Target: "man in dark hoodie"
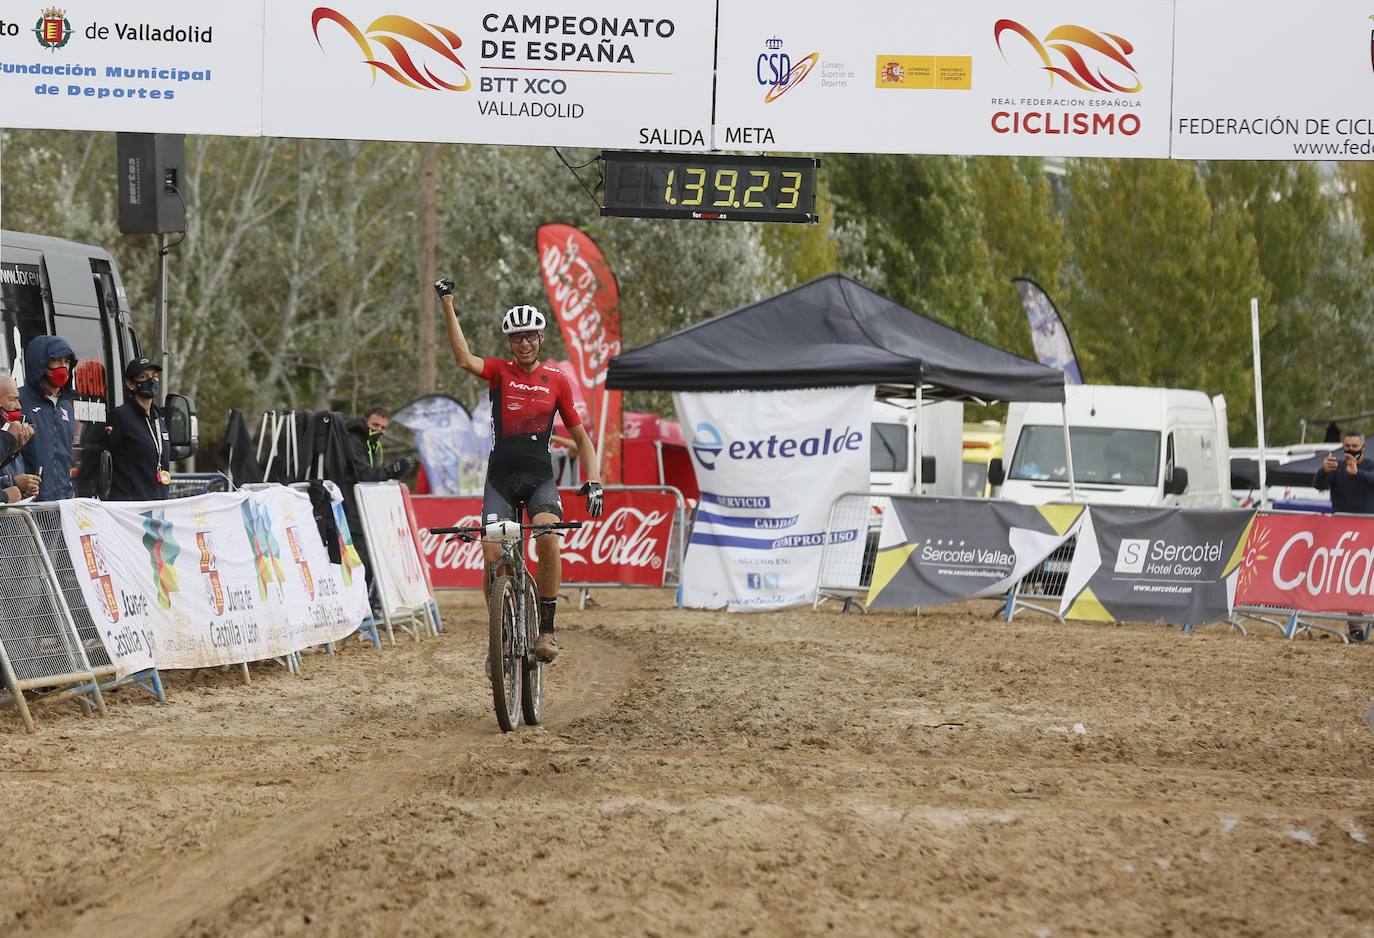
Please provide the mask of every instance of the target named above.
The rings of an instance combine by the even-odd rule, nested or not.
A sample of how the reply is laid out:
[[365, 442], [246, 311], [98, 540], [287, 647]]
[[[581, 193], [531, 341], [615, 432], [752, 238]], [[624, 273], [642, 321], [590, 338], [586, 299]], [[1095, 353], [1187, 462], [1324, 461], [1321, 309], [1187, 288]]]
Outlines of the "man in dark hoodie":
[[75, 422], [73, 379], [77, 358], [67, 341], [57, 336], [35, 336], [25, 347], [25, 384], [19, 391], [24, 416], [34, 428], [34, 435], [21, 456], [27, 471], [41, 477], [38, 500], [46, 502], [70, 498], [74, 495], [71, 473]]
[[351, 453], [359, 482], [378, 482], [401, 477], [414, 469], [417, 464], [415, 460], [406, 458], [386, 462], [382, 447], [382, 438], [391, 423], [387, 409], [378, 406], [370, 409], [363, 419], [350, 422], [347, 428], [349, 435]]

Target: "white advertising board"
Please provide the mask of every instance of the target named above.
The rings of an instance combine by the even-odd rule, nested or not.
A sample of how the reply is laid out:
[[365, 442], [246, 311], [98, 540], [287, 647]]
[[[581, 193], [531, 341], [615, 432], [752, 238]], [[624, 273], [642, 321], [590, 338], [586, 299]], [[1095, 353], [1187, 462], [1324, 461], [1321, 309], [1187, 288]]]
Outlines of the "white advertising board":
[[1178, 0], [1177, 9], [1172, 156], [1187, 159], [1367, 160], [1374, 157], [1374, 18], [1371, 4], [1342, 0], [1303, 4], [1273, 0], [1255, 0], [1240, 7], [1224, 0]]
[[86, 603], [121, 677], [150, 666], [165, 669], [201, 668], [277, 657], [349, 636], [369, 613], [365, 575], [337, 503], [334, 517], [340, 528], [342, 564], [333, 564], [318, 532], [308, 495], [283, 487], [250, 492], [213, 494], [161, 502], [127, 503], [77, 499], [60, 502], [64, 536]]
[[263, 2], [208, 3], [165, 0], [121, 0], [117, 3], [87, 1], [76, 4], [9, 0], [0, 7], [0, 126], [40, 128], [255, 135], [261, 132]]
[[403, 614], [408, 610], [425, 607], [433, 601], [425, 574], [425, 567], [416, 542], [400, 484], [393, 482], [362, 483], [355, 486], [354, 493], [365, 529], [365, 536], [374, 578], [386, 611], [393, 614]]
[[788, 5], [786, 15], [753, 0], [720, 0], [715, 145], [727, 150], [1160, 157], [1168, 155], [1173, 3], [1167, 0], [1106, 4], [1078, 0], [1037, 4], [975, 0], [955, 5], [919, 0], [897, 4], [887, 0], [853, 0], [846, 4], [801, 0]]
[[659, 0], [560, 0], [458, 4], [436, 0], [330, 0], [330, 6], [298, 0], [276, 0], [268, 6], [265, 40], [264, 132], [270, 135], [365, 139], [664, 149], [707, 149], [710, 139], [714, 6], [708, 3], [670, 3]]
[[[682, 604], [690, 608], [726, 608], [730, 611], [762, 611], [813, 603], [831, 504], [843, 492], [867, 489], [871, 454], [869, 436], [874, 387], [861, 387], [768, 391], [677, 393], [673, 397], [685, 433], [692, 433], [690, 448], [701, 493], [682, 573]], [[867, 527], [830, 532], [831, 543], [858, 541], [867, 536]]]

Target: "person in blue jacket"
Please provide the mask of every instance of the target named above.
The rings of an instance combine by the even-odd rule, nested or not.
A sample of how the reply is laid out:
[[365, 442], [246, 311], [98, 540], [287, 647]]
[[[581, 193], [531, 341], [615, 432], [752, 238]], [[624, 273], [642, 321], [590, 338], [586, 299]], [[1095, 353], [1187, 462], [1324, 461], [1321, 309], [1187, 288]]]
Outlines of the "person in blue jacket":
[[20, 390], [20, 399], [25, 418], [34, 428], [34, 435], [20, 456], [28, 473], [39, 475], [41, 479], [38, 500], [43, 502], [71, 498], [74, 494], [71, 473], [75, 420], [73, 379], [77, 358], [67, 341], [57, 336], [41, 335], [31, 339], [25, 349], [25, 384]]

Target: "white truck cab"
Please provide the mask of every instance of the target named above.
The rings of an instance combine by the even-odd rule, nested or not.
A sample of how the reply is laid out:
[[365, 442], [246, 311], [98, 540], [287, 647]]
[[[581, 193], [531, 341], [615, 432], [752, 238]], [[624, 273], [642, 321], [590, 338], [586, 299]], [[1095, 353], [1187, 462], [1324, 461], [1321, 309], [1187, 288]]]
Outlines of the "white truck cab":
[[890, 494], [916, 494], [916, 431], [919, 418], [924, 420], [921, 444], [924, 458], [920, 495], [960, 495], [961, 485], [963, 404], [958, 402], [936, 402], [923, 404], [918, 411], [915, 400], [874, 400], [870, 440], [870, 486], [872, 491]]
[[[1202, 391], [1162, 388], [1082, 385], [1066, 387], [1066, 404], [1077, 501], [1107, 505], [1225, 507], [1231, 504], [1229, 443], [1225, 399], [1220, 396], [1210, 399]], [[1000, 497], [1026, 505], [1069, 500], [1069, 484], [1064, 443], [1064, 417], [1059, 404], [1015, 403], [1009, 406], [1004, 445], [1005, 464], [994, 466], [989, 475], [1003, 477]]]

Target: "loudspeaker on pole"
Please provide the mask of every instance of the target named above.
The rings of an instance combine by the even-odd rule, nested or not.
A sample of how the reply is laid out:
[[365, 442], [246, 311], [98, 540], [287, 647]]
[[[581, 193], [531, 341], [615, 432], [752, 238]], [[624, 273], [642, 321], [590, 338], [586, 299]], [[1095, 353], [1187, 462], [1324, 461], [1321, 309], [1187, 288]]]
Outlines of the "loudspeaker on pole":
[[127, 234], [158, 234], [184, 232], [186, 228], [184, 193], [185, 136], [181, 134], [152, 134], [119, 132], [117, 136], [119, 207], [118, 223], [120, 231]]

